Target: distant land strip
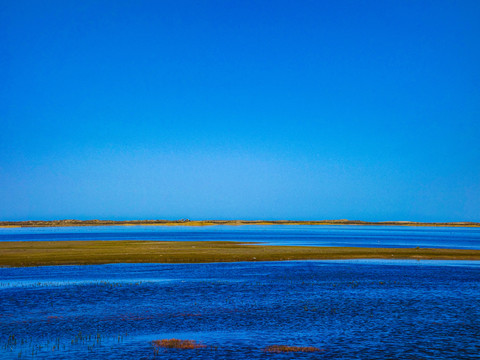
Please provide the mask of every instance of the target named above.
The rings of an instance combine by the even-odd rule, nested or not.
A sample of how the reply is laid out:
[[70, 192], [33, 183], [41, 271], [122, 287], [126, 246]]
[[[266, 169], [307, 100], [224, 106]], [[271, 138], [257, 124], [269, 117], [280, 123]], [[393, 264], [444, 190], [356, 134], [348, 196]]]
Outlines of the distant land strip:
[[480, 222], [424, 222], [402, 221], [388, 221], [372, 222], [356, 220], [346, 220], [348, 219], [334, 220], [305, 221], [285, 220], [277, 220], [273, 221], [267, 220], [193, 220], [186, 219], [174, 220], [128, 220], [124, 221], [106, 220], [68, 220], [36, 221], [0, 221], [0, 227], [56, 227], [79, 226], [110, 226], [119, 225], [132, 226], [136, 225], [179, 226], [202, 226], [225, 225], [235, 226], [248, 225], [366, 225], [389, 226], [421, 226], [444, 227], [480, 227]]
[[338, 259], [391, 259], [440, 260], [480, 260], [480, 250], [416, 248], [381, 248], [335, 247], [281, 246], [274, 246], [224, 241], [203, 241], [199, 242], [181, 241], [149, 241], [127, 240], [113, 240], [111, 241], [26, 241], [0, 242], [0, 267], [18, 267], [64, 265], [88, 265], [118, 263], [199, 263], [253, 261], [323, 260]]

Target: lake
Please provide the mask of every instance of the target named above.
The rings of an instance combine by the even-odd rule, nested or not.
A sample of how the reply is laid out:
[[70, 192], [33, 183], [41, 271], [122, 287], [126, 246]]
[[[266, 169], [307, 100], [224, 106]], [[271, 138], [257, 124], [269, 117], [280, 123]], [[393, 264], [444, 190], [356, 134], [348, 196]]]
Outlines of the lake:
[[[126, 264], [16, 268], [0, 268], [0, 358], [7, 359], [289, 359], [477, 359], [480, 351], [480, 261], [332, 260], [327, 261], [255, 262], [195, 264]], [[81, 239], [217, 240], [256, 241], [294, 245], [357, 244], [361, 246], [418, 246], [478, 248], [478, 230], [465, 228], [307, 227], [289, 227], [178, 228], [136, 227], [1, 229], [2, 241]], [[151, 341], [172, 338], [195, 340], [207, 347], [193, 350], [156, 349]], [[318, 351], [283, 354], [264, 351], [270, 345], [315, 347]]]

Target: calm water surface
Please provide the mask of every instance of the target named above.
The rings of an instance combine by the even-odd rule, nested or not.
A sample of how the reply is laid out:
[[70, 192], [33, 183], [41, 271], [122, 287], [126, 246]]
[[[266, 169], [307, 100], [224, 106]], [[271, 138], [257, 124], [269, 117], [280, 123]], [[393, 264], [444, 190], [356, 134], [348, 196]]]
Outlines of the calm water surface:
[[32, 228], [0, 228], [0, 241], [44, 241], [67, 240], [127, 240], [196, 241], [207, 241], [211, 240], [224, 241], [261, 242], [270, 245], [342, 246], [377, 247], [414, 247], [480, 249], [480, 228], [421, 227], [383, 226], [304, 226], [279, 225], [275, 226], [209, 226], [203, 227], [173, 226], [104, 226], [82, 227]]
[[[193, 264], [122, 264], [91, 266], [70, 266], [0, 269], [0, 359], [32, 358], [43, 359], [289, 359], [477, 359], [480, 352], [480, 263], [471, 261], [357, 261], [319, 261]], [[192, 339], [207, 345], [206, 349], [161, 351], [154, 356], [153, 340], [166, 338]], [[276, 344], [317, 347], [321, 350], [315, 353], [271, 354], [263, 351], [264, 347]]]

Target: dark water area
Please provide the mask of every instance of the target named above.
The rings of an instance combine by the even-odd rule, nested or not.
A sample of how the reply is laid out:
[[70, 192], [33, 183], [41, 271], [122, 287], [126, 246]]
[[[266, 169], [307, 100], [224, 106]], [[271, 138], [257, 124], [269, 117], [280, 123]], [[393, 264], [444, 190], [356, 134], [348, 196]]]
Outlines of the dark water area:
[[[308, 359], [477, 359], [480, 352], [480, 263], [472, 261], [404, 261], [364, 260], [332, 261], [188, 264], [128, 264], [18, 268], [0, 268], [0, 358], [5, 359]], [[161, 349], [156, 353], [151, 341], [171, 338], [195, 340], [204, 344], [206, 348], [190, 350]], [[266, 346], [281, 345], [317, 347], [318, 351], [312, 353], [278, 354], [264, 352]]]
[[269, 226], [212, 226], [200, 227], [178, 226], [99, 226], [36, 228], [0, 228], [0, 241], [47, 241], [70, 240], [138, 240], [177, 241], [225, 241], [258, 242], [269, 245], [329, 246], [368, 247], [393, 247], [397, 248], [406, 247], [480, 249], [480, 228], [427, 227], [393, 226], [327, 226], [271, 225]]

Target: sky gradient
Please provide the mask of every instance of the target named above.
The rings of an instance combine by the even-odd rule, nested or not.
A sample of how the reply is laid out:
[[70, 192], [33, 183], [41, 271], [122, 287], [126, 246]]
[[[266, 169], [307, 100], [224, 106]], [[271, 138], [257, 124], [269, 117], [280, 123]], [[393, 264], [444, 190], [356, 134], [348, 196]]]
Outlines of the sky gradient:
[[0, 1], [0, 220], [47, 220], [63, 218], [92, 219], [333, 219], [439, 221], [480, 221], [480, 2], [474, 1], [120, 1]]

